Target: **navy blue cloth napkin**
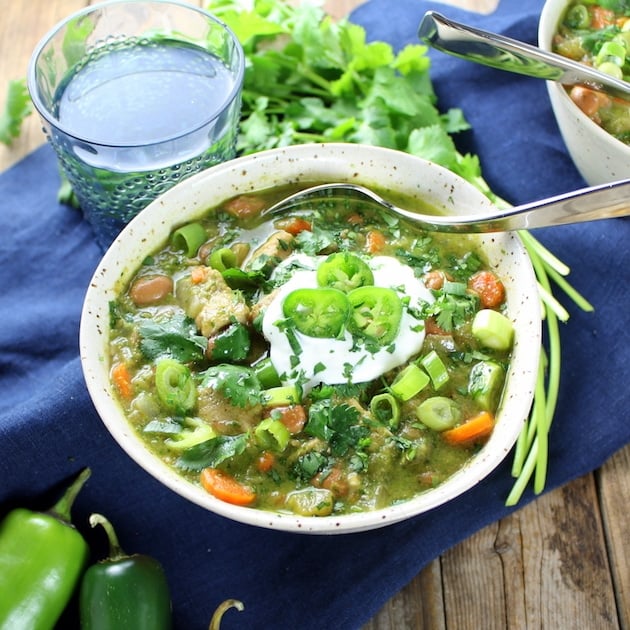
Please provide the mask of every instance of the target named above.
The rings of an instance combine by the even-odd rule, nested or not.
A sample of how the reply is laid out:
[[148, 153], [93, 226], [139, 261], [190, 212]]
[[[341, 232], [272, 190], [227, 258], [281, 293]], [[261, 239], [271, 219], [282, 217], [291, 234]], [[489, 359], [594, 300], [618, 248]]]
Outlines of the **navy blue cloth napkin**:
[[[153, 555], [164, 564], [170, 581], [177, 628], [205, 629], [213, 609], [225, 598], [242, 599], [245, 612], [229, 611], [222, 627], [328, 629], [358, 628], [435, 557], [484, 526], [510, 513], [503, 503], [511, 487], [510, 457], [488, 478], [459, 499], [410, 521], [371, 532], [328, 537], [287, 534], [234, 523], [190, 504], [156, 482], [124, 454], [104, 428], [90, 402], [81, 374], [77, 339], [82, 298], [101, 254], [80, 214], [55, 202], [59, 176], [52, 151], [46, 146], [0, 176], [0, 474], [0, 517], [17, 504], [46, 508], [80, 467], [91, 466], [93, 474], [75, 506], [74, 519], [96, 549], [102, 544], [102, 532], [89, 531], [86, 518], [93, 510], [106, 514], [116, 526], [124, 548]], [[596, 468], [630, 440], [628, 416], [628, 298], [630, 222], [620, 219], [540, 231], [537, 236], [572, 267], [571, 282], [591, 300], [597, 310], [590, 314], [571, 309], [571, 321], [562, 327], [563, 368], [558, 413], [552, 430], [548, 490]], [[432, 52], [432, 76], [442, 109], [462, 107], [473, 128], [457, 139], [461, 151], [479, 154], [490, 187], [510, 202], [520, 203], [584, 186], [568, 157], [556, 127], [542, 82], [495, 71]], [[426, 9], [435, 9], [455, 19], [534, 43], [542, 0], [503, 1], [495, 14], [482, 16], [419, 0], [372, 0], [354, 12], [352, 20], [366, 27], [369, 38], [390, 41], [397, 49], [416, 40], [416, 29]], [[75, 608], [71, 607], [61, 627], [76, 626]], [[528, 491], [521, 505], [535, 498]]]

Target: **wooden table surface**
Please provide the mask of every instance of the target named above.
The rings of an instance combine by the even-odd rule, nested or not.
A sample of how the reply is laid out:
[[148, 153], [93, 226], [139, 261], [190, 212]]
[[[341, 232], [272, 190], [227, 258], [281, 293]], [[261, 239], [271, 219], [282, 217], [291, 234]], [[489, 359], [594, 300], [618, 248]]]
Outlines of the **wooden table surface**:
[[[433, 561], [404, 589], [389, 601], [363, 630], [387, 630], [413, 628], [419, 630], [476, 630], [542, 628], [553, 630], [587, 630], [630, 629], [630, 520], [627, 515], [630, 504], [630, 450], [629, 446], [615, 455], [598, 470], [545, 495], [512, 515], [487, 527]], [[25, 77], [29, 57], [38, 40], [60, 19], [89, 3], [85, 0], [0, 0], [0, 103], [4, 103], [8, 80]], [[36, 116], [31, 116], [20, 138], [9, 149], [0, 144], [0, 172], [45, 142]], [[488, 14], [495, 8], [498, 0], [444, 0], [453, 5], [466, 6]], [[361, 0], [328, 0], [327, 7], [334, 16], [343, 16]]]

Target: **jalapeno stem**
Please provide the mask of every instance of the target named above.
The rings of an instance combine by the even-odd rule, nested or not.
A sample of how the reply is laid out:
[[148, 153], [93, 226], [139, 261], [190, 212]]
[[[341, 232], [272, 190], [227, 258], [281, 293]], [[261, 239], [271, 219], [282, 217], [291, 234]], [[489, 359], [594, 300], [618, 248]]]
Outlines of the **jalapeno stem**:
[[229, 599], [224, 601], [218, 606], [213, 615], [209, 626], [209, 630], [219, 630], [223, 615], [231, 608], [235, 608], [239, 611], [244, 611], [244, 605], [241, 601], [234, 599]]
[[112, 525], [107, 518], [102, 515], [94, 512], [89, 518], [90, 526], [94, 528], [98, 525], [102, 526], [107, 536], [109, 544], [109, 551], [108, 560], [118, 560], [127, 556], [121, 547], [116, 533]]
[[91, 474], [91, 468], [84, 468], [55, 505], [47, 512], [52, 516], [65, 523], [71, 523], [71, 509], [79, 493]]

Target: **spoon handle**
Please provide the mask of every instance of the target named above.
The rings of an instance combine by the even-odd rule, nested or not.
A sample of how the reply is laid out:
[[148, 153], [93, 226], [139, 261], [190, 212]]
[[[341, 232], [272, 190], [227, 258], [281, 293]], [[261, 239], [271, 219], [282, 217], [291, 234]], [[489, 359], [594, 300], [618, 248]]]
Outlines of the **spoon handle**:
[[568, 85], [583, 84], [630, 101], [630, 84], [557, 54], [548, 52], [534, 46], [497, 34], [492, 33], [453, 21], [433, 11], [427, 11], [419, 25], [418, 36], [425, 43], [442, 52], [487, 66], [536, 78], [555, 81]]
[[630, 215], [630, 179], [586, 188], [543, 200], [522, 205], [509, 210], [495, 220], [504, 230], [527, 229], [576, 223], [590, 221], [598, 219], [617, 218]]

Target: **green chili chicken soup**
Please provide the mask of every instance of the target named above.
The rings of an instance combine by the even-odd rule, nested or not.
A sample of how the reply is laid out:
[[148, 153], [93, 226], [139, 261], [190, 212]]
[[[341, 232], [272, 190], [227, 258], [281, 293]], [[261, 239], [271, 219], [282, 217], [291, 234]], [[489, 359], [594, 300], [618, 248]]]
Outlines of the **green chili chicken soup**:
[[[618, 79], [628, 80], [630, 76], [630, 9], [626, 0], [610, 0], [602, 2], [571, 0], [562, 15], [553, 38], [552, 47], [553, 51], [572, 59], [593, 67]], [[569, 96], [578, 107], [593, 121], [617, 139], [626, 144], [630, 144], [630, 106], [627, 101], [609, 96], [590, 87], [582, 85], [576, 85], [569, 88]]]
[[422, 211], [456, 214], [490, 212], [494, 207], [482, 193], [448, 170], [406, 153], [363, 145], [331, 143], [278, 148], [238, 158], [204, 171], [168, 191], [130, 222], [102, 258], [88, 286], [82, 312], [80, 338], [82, 368], [90, 396], [108, 431], [129, 456], [162, 484], [212, 513], [255, 526], [312, 534], [350, 533], [381, 527], [418, 515], [456, 498], [480, 482], [503, 461], [514, 444], [531, 407], [540, 354], [541, 320], [535, 274], [518, 235], [511, 233], [474, 235], [426, 233], [369, 204], [323, 197], [278, 215], [266, 212], [272, 203], [299, 189], [328, 182], [356, 182], [378, 190], [391, 200]]
[[327, 516], [375, 510], [403, 502], [446, 481], [476, 453], [492, 433], [512, 349], [513, 326], [507, 315], [503, 279], [491, 270], [472, 236], [427, 234], [368, 205], [326, 198], [281, 217], [265, 217], [264, 208], [293, 190], [288, 188], [237, 196], [173, 231], [167, 244], [147, 258], [111, 306], [110, 354], [111, 378], [128, 419], [149, 449], [189, 480], [223, 502], [304, 516]]

